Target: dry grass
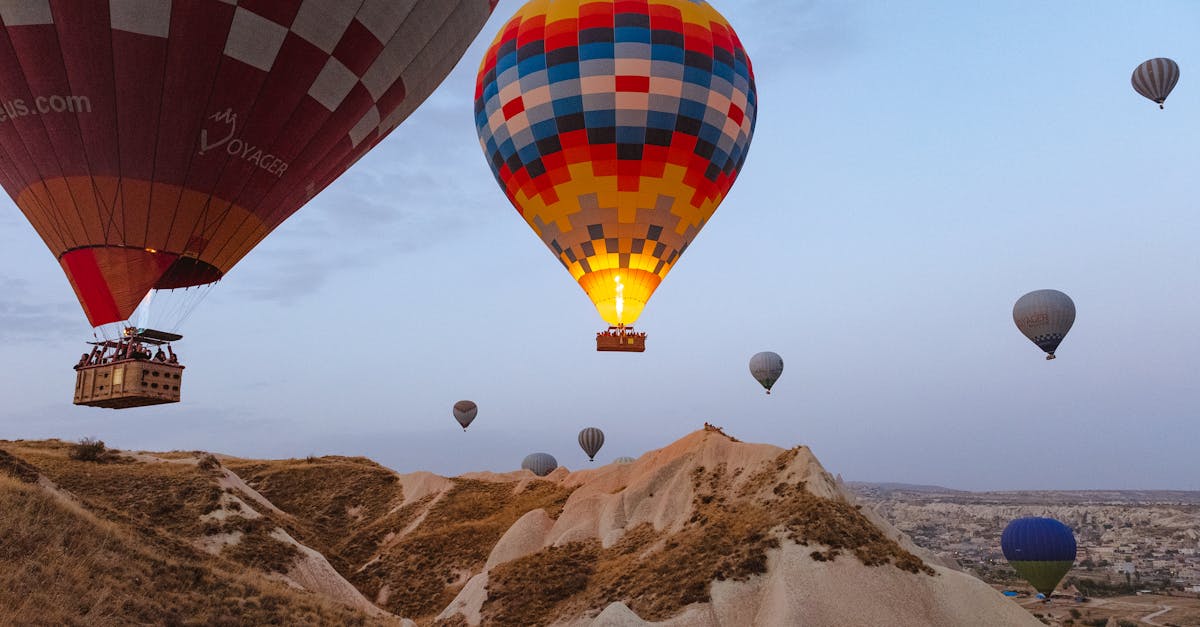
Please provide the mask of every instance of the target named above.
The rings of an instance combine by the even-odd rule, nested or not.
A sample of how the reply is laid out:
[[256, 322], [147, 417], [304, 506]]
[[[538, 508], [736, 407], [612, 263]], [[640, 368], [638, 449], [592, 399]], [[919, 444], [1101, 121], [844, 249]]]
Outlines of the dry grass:
[[568, 543], [560, 547], [551, 547], [532, 555], [502, 565], [489, 573], [488, 598], [484, 605], [485, 623], [501, 625], [540, 625], [550, 623], [560, 610], [559, 606], [587, 589], [598, 567], [607, 567], [612, 560], [601, 559], [602, 552], [598, 541]]
[[[331, 564], [370, 600], [386, 584], [391, 592], [384, 609], [414, 619], [429, 619], [448, 605], [466, 580], [466, 573], [481, 570], [494, 544], [520, 516], [533, 509], [544, 508], [555, 518], [561, 511], [570, 492], [550, 482], [533, 481], [519, 494], [512, 494], [515, 484], [455, 479], [455, 486], [431, 507], [433, 495], [403, 507], [403, 489], [393, 472], [365, 458], [329, 457], [274, 461], [226, 460], [225, 465], [295, 520], [274, 521], [303, 543], [322, 552]], [[424, 513], [424, 521], [409, 534], [385, 548], [385, 540]]]
[[403, 490], [396, 475], [391, 471], [365, 458], [329, 456], [304, 460], [287, 460], [260, 462], [229, 460], [225, 465], [282, 510], [306, 522], [325, 540], [339, 539], [361, 527], [386, 515], [391, 508], [403, 500]]
[[[373, 520], [384, 515], [396, 503], [403, 500], [403, 490], [396, 475], [390, 470], [366, 458], [355, 457], [329, 456], [302, 460], [285, 460], [264, 462], [239, 460], [229, 460], [225, 464], [282, 510], [323, 527], [340, 531], [354, 527], [364, 520]], [[352, 508], [358, 508], [361, 513], [356, 516], [349, 513]]]
[[404, 529], [419, 515], [425, 511], [433, 500], [435, 495], [429, 495], [421, 499], [399, 508], [361, 527], [354, 533], [344, 537], [334, 545], [332, 550], [344, 562], [350, 565], [350, 572], [355, 571], [378, 554], [388, 536]]
[[279, 526], [269, 518], [263, 517], [252, 519], [234, 516], [229, 518], [222, 524], [211, 524], [206, 527], [206, 534], [241, 532], [242, 536], [238, 543], [224, 548], [220, 554], [243, 565], [269, 572], [285, 574], [300, 553], [294, 545], [277, 539], [270, 534]]
[[370, 598], [386, 583], [392, 591], [384, 609], [415, 620], [429, 619], [446, 607], [466, 582], [467, 574], [481, 571], [493, 546], [518, 518], [534, 509], [545, 509], [553, 518], [559, 515], [571, 491], [548, 481], [532, 481], [518, 494], [512, 493], [516, 484], [454, 479], [455, 486], [434, 505], [419, 527], [387, 550], [378, 561], [351, 576], [351, 581]]
[[174, 555], [189, 559], [195, 552], [187, 540], [200, 535], [204, 529], [200, 516], [218, 508], [221, 490], [213, 481], [210, 474], [191, 464], [167, 463], [139, 463], [126, 456], [103, 464], [73, 460], [69, 455], [72, 445], [52, 441], [8, 447], [10, 452], [21, 457], [61, 488], [74, 496], [90, 511], [104, 519], [136, 530], [144, 540]]
[[0, 601], [0, 625], [24, 625], [206, 624], [211, 625], [290, 624], [333, 624], [362, 625], [371, 622], [365, 615], [265, 580], [224, 569], [219, 562], [209, 560], [183, 561], [155, 550], [120, 527], [64, 504], [41, 488], [0, 475]]
[[326, 456], [328, 457], [270, 461], [228, 460], [224, 464], [275, 505], [294, 518], [275, 521], [300, 542], [321, 552], [338, 572], [346, 578], [374, 555], [381, 540], [405, 518], [388, 512], [403, 500], [403, 489], [394, 473], [370, 460], [356, 457]]
[[37, 483], [39, 475], [37, 469], [24, 460], [13, 455], [0, 448], [0, 472], [26, 483]]
[[618, 544], [603, 550], [597, 541], [580, 542], [545, 550], [494, 568], [489, 575], [488, 598], [483, 607], [484, 623], [501, 625], [540, 624], [622, 601], [646, 620], [659, 621], [675, 615], [689, 604], [709, 601], [712, 580], [743, 580], [767, 572], [767, 553], [786, 538], [805, 545], [818, 545], [826, 551], [814, 551], [821, 561], [836, 559], [843, 550], [874, 567], [890, 563], [907, 572], [933, 574], [932, 570], [877, 529], [853, 505], [812, 495], [802, 483], [778, 483], [767, 498], [752, 496], [795, 457], [795, 450], [782, 453], [771, 467], [751, 477], [742, 491], [736, 495], [730, 484], [734, 474], [721, 467], [708, 471], [698, 467], [692, 477], [695, 494], [693, 515], [681, 530], [671, 535], [654, 531], [648, 523], [628, 532]]

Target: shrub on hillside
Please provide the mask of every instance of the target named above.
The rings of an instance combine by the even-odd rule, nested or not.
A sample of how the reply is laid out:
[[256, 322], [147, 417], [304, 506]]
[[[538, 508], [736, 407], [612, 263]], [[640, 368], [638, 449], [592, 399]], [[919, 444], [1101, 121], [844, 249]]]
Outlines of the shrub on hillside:
[[107, 449], [105, 443], [97, 438], [85, 437], [72, 447], [69, 454], [70, 458], [78, 461], [97, 462], [107, 461], [111, 454]]

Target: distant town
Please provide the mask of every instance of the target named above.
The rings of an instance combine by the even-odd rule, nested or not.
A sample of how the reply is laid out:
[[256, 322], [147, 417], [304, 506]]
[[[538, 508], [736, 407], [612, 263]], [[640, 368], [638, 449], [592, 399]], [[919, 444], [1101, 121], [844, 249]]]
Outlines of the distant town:
[[1180, 491], [1046, 491], [966, 492], [931, 486], [848, 482], [846, 486], [920, 546], [957, 562], [961, 568], [990, 583], [1026, 588], [1005, 560], [1000, 547], [1000, 535], [1009, 521], [1020, 516], [1045, 516], [1058, 519], [1073, 528], [1078, 546], [1078, 560], [1062, 584], [1086, 596], [1108, 596], [1144, 593], [1200, 594], [1200, 492]]

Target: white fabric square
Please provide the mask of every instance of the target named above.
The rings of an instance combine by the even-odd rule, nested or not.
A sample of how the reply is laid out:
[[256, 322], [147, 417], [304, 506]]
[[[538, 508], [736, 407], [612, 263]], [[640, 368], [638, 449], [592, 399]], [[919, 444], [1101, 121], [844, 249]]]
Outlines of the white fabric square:
[[0, 17], [6, 26], [14, 26], [48, 24], [52, 24], [53, 20], [48, 0], [0, 0]]
[[335, 110], [358, 80], [358, 77], [334, 57], [330, 57], [307, 93], [331, 111]]
[[362, 0], [304, 0], [291, 26], [290, 30], [329, 54], [331, 55], [344, 34]]
[[270, 70], [289, 29], [240, 7], [236, 9], [224, 51], [226, 55], [264, 71]]
[[356, 19], [382, 43], [387, 43], [397, 31], [407, 15], [411, 12], [418, 0], [365, 0], [357, 14]]
[[377, 107], [371, 106], [355, 126], [350, 130], [349, 135], [352, 145], [356, 146], [367, 136], [373, 131], [377, 130], [380, 120], [380, 116]]
[[110, 0], [110, 22], [113, 29], [157, 37], [164, 38], [169, 36], [171, 5], [170, 0]]

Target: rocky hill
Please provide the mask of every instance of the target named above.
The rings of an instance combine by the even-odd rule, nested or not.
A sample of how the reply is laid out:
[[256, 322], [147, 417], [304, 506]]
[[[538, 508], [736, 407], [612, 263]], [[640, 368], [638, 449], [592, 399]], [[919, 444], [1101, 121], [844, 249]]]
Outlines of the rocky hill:
[[770, 625], [1038, 625], [1029, 614], [972, 576], [941, 566], [869, 509], [861, 509], [807, 449], [743, 443], [709, 426], [662, 449], [649, 452], [633, 462], [574, 472], [560, 468], [542, 480], [528, 472], [474, 473], [450, 479], [426, 473], [399, 475], [364, 458], [329, 457], [272, 461], [246, 460], [198, 452], [156, 454], [107, 451], [86, 462], [75, 445], [61, 442], [0, 442], [0, 624], [205, 623], [516, 625]]

